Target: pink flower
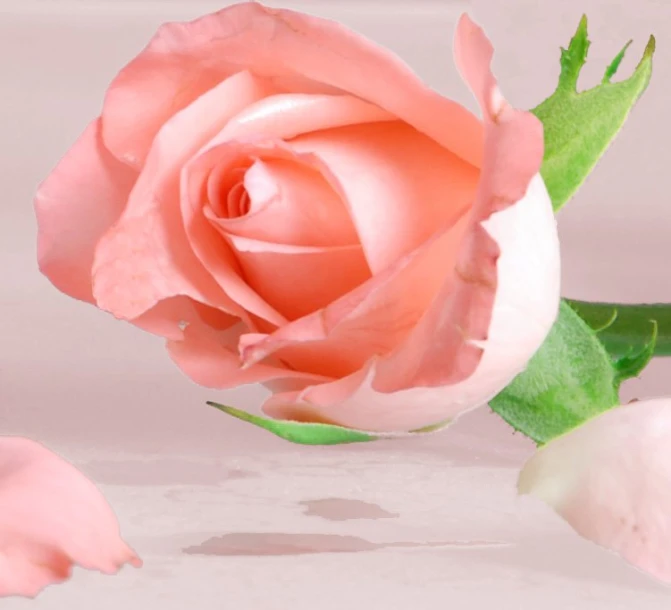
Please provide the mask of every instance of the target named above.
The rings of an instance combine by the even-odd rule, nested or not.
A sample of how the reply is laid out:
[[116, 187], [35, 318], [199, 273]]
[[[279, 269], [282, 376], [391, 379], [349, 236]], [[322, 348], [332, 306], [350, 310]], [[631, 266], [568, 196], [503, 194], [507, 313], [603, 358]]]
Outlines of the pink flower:
[[170, 356], [196, 383], [220, 389], [261, 381], [274, 392], [263, 408], [277, 418], [327, 422], [374, 431], [404, 431], [441, 422], [486, 402], [520, 372], [544, 339], [555, 318], [559, 299], [559, 256], [555, 220], [539, 170], [543, 154], [542, 125], [531, 114], [513, 109], [503, 98], [489, 69], [493, 50], [483, 32], [466, 15], [460, 20], [455, 41], [456, 64], [480, 104], [483, 119], [425, 86], [396, 56], [334, 22], [247, 1], [189, 23], [167, 23], [110, 85], [102, 112], [42, 185], [36, 197], [40, 267], [58, 288], [167, 339]]
[[34, 597], [46, 586], [68, 580], [74, 565], [111, 574], [116, 573], [125, 562], [140, 568], [142, 563], [135, 553], [121, 540], [117, 521], [113, 512], [95, 486], [72, 466], [39, 444], [24, 438], [0, 437], [0, 597], [16, 595]]
[[530, 494], [548, 503], [580, 534], [602, 546], [611, 549], [638, 568], [667, 583], [671, 583], [671, 434], [671, 398], [661, 398], [642, 401], [609, 410], [542, 447], [526, 464], [520, 476], [518, 487], [521, 494]]

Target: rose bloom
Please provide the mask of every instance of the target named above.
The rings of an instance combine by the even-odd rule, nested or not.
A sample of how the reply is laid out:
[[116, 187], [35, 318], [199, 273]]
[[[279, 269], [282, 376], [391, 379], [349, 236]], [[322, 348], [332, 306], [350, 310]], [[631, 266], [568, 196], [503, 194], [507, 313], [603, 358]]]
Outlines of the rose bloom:
[[74, 565], [114, 575], [125, 562], [139, 568], [143, 561], [120, 539], [118, 522], [112, 510], [96, 487], [74, 467], [38, 443], [24, 438], [0, 437], [0, 596], [17, 596], [34, 597], [48, 585], [63, 582], [69, 578]]
[[250, 2], [235, 5], [189, 23], [167, 23], [111, 83], [101, 112], [39, 189], [36, 199], [40, 268], [61, 291], [165, 338], [172, 360], [196, 383], [221, 389], [260, 381], [274, 392], [262, 407], [275, 418], [329, 423], [381, 433], [409, 431], [448, 420], [487, 401], [507, 385], [540, 346], [555, 319], [559, 298], [559, 249], [552, 207], [539, 172], [543, 154], [543, 127], [533, 115], [512, 108], [502, 96], [491, 73], [492, 47], [482, 31], [465, 15], [458, 24], [454, 46], [457, 67], [480, 105], [482, 119], [427, 87], [396, 56], [334, 22]]

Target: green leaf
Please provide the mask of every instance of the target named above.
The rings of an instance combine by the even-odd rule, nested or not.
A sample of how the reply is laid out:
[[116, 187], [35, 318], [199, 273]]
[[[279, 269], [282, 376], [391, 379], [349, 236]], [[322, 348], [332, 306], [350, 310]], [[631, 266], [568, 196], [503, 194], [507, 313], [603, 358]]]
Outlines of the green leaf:
[[616, 72], [629, 45], [625, 46], [606, 69], [602, 83], [581, 93], [576, 90], [579, 75], [586, 60], [590, 43], [587, 36], [587, 20], [584, 15], [567, 49], [562, 49], [560, 61], [561, 71], [556, 92], [531, 111], [543, 122], [545, 135], [545, 154], [541, 171], [555, 210], [559, 210], [573, 195], [589, 174], [623, 125], [630, 111], [649, 83], [652, 71], [652, 59], [655, 48], [655, 39], [651, 35], [641, 60], [631, 76], [625, 80], [614, 83], [609, 81]]
[[596, 415], [618, 404], [617, 385], [617, 373], [609, 356], [593, 331], [566, 303], [562, 301], [558, 317], [545, 342], [530, 361], [526, 370], [515, 378], [512, 383], [490, 402], [490, 407], [514, 428], [539, 444], [543, 444], [581, 424]]
[[[621, 304], [597, 302], [589, 302], [567, 299], [569, 305], [596, 332], [599, 339], [614, 360], [644, 350], [650, 341], [651, 323], [655, 323], [657, 331], [652, 357], [671, 356], [671, 304]], [[604, 320], [613, 318], [612, 322], [603, 328]]]
[[297, 444], [310, 445], [332, 445], [365, 442], [393, 438], [402, 438], [435, 432], [449, 425], [449, 421], [439, 423], [406, 433], [369, 433], [362, 431], [329, 424], [303, 422], [271, 419], [251, 414], [247, 412], [211, 401], [207, 401], [208, 405], [212, 406], [236, 418], [250, 423], [266, 430], [281, 438]]

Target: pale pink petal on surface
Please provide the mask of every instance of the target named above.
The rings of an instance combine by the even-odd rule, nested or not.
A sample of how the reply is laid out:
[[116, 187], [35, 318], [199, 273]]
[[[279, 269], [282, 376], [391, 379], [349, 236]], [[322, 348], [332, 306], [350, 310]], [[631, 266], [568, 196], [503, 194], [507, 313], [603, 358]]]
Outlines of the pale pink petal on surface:
[[16, 595], [34, 597], [45, 587], [68, 579], [75, 565], [109, 574], [115, 573], [127, 562], [139, 568], [142, 563], [136, 554], [121, 539], [117, 520], [112, 510], [96, 487], [75, 468], [39, 444], [24, 438], [0, 437], [0, 596]]
[[244, 175], [243, 184], [250, 201], [248, 213], [233, 218], [215, 217], [210, 207], [205, 210], [207, 216], [226, 233], [242, 237], [287, 245], [306, 246], [333, 246], [358, 245], [358, 236], [343, 201], [316, 168], [286, 159], [256, 160]]
[[246, 73], [240, 73], [209, 91], [166, 123], [158, 134], [141, 175], [131, 194], [123, 215], [117, 224], [101, 240], [96, 250], [94, 265], [94, 293], [98, 306], [112, 313], [118, 318], [130, 320], [143, 314], [161, 300], [175, 296], [188, 296], [200, 302], [216, 306], [232, 314], [244, 316], [244, 309], [276, 322], [282, 319], [249, 289], [233, 268], [222, 264], [221, 270], [245, 297], [244, 308], [224, 293], [215, 279], [195, 255], [186, 235], [180, 211], [180, 173], [184, 164], [234, 115], [241, 109], [266, 95], [271, 91], [266, 83]]
[[455, 46], [460, 68], [482, 104], [486, 128], [486, 150], [477, 197], [471, 216], [472, 224], [463, 239], [453, 274], [448, 279], [421, 321], [391, 355], [378, 357], [364, 371], [332, 383], [311, 387], [298, 394], [272, 396], [263, 407], [273, 417], [323, 420], [349, 427], [374, 431], [402, 431], [434, 424], [486, 403], [520, 373], [545, 338], [555, 319], [559, 301], [559, 250], [555, 219], [543, 181], [537, 174], [543, 154], [541, 126], [533, 116], [510, 108], [496, 89], [482, 90], [483, 82], [494, 88], [494, 81], [489, 72], [492, 49], [483, 32], [465, 16], [459, 24]]
[[225, 389], [247, 384], [272, 381], [290, 382], [293, 387], [304, 387], [311, 384], [329, 381], [327, 377], [289, 369], [280, 362], [271, 360], [248, 367], [242, 368], [238, 354], [238, 343], [240, 336], [245, 330], [243, 326], [233, 327], [227, 331], [217, 332], [199, 325], [191, 325], [185, 329], [183, 338], [178, 341], [169, 341], [167, 345], [170, 357], [185, 374], [197, 384], [207, 387]]
[[395, 116], [375, 105], [349, 95], [334, 95], [295, 93], [273, 95], [249, 106], [232, 119], [213, 140], [213, 144], [225, 143], [229, 140], [251, 138], [260, 134], [269, 139], [290, 139], [305, 133], [346, 126], [396, 120]]
[[544, 445], [525, 465], [520, 475], [518, 489], [521, 494], [530, 494], [546, 502], [582, 536], [618, 553], [636, 567], [671, 585], [671, 397], [641, 401], [612, 409]]
[[222, 80], [239, 71], [248, 69], [256, 74], [271, 78], [288, 92], [319, 93], [346, 92], [372, 103], [414, 126], [469, 162], [479, 165], [482, 152], [482, 126], [475, 116], [460, 105], [431, 90], [395, 55], [337, 23], [287, 10], [270, 9], [256, 2], [244, 2], [188, 23], [170, 23], [162, 26], [144, 50], [123, 69], [111, 85], [105, 100], [103, 115], [104, 138], [107, 145], [120, 159], [139, 167], [147, 155], [156, 133], [169, 118]]
[[371, 271], [376, 274], [418, 247], [435, 232], [453, 223], [472, 202], [478, 181], [478, 170], [405, 123], [389, 122], [339, 128], [300, 136], [289, 142], [292, 149], [303, 154], [312, 154], [319, 158], [337, 181], [356, 227]]
[[102, 143], [99, 120], [95, 120], [87, 128], [74, 145], [39, 188], [35, 198], [35, 208], [38, 226], [38, 258], [40, 269], [58, 289], [77, 299], [92, 302], [92, 270], [94, 250], [99, 239], [114, 223], [122, 213], [137, 175], [135, 171], [123, 164], [107, 151]]

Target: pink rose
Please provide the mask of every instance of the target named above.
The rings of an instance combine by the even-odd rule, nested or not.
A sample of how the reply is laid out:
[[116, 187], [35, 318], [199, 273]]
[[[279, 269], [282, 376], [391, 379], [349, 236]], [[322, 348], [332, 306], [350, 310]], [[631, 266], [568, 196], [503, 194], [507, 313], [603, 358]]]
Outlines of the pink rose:
[[532, 495], [546, 502], [570, 523], [578, 533], [604, 547], [615, 551], [636, 567], [667, 583], [671, 583], [671, 451], [668, 444], [671, 433], [671, 398], [658, 398], [641, 401], [609, 410], [545, 445], [528, 461], [520, 475], [518, 486], [520, 493]]
[[0, 437], [0, 597], [16, 595], [34, 597], [46, 586], [68, 580], [74, 565], [111, 574], [127, 562], [139, 568], [143, 564], [135, 553], [120, 539], [118, 524], [115, 515], [96, 487], [72, 466], [39, 444], [24, 438]]
[[374, 431], [405, 431], [441, 422], [486, 402], [520, 372], [544, 339], [555, 318], [559, 299], [559, 256], [555, 220], [539, 170], [543, 154], [542, 126], [531, 114], [513, 109], [503, 98], [489, 69], [493, 49], [482, 31], [465, 16], [459, 21], [454, 48], [457, 65], [481, 106], [483, 120], [424, 85], [397, 57], [336, 23], [250, 1], [191, 22], [167, 24], [109, 86], [101, 116], [93, 122], [37, 192], [40, 268], [59, 289], [167, 339], [171, 358], [197, 383], [219, 389], [261, 381], [274, 392], [263, 408], [276, 418], [327, 422]]

